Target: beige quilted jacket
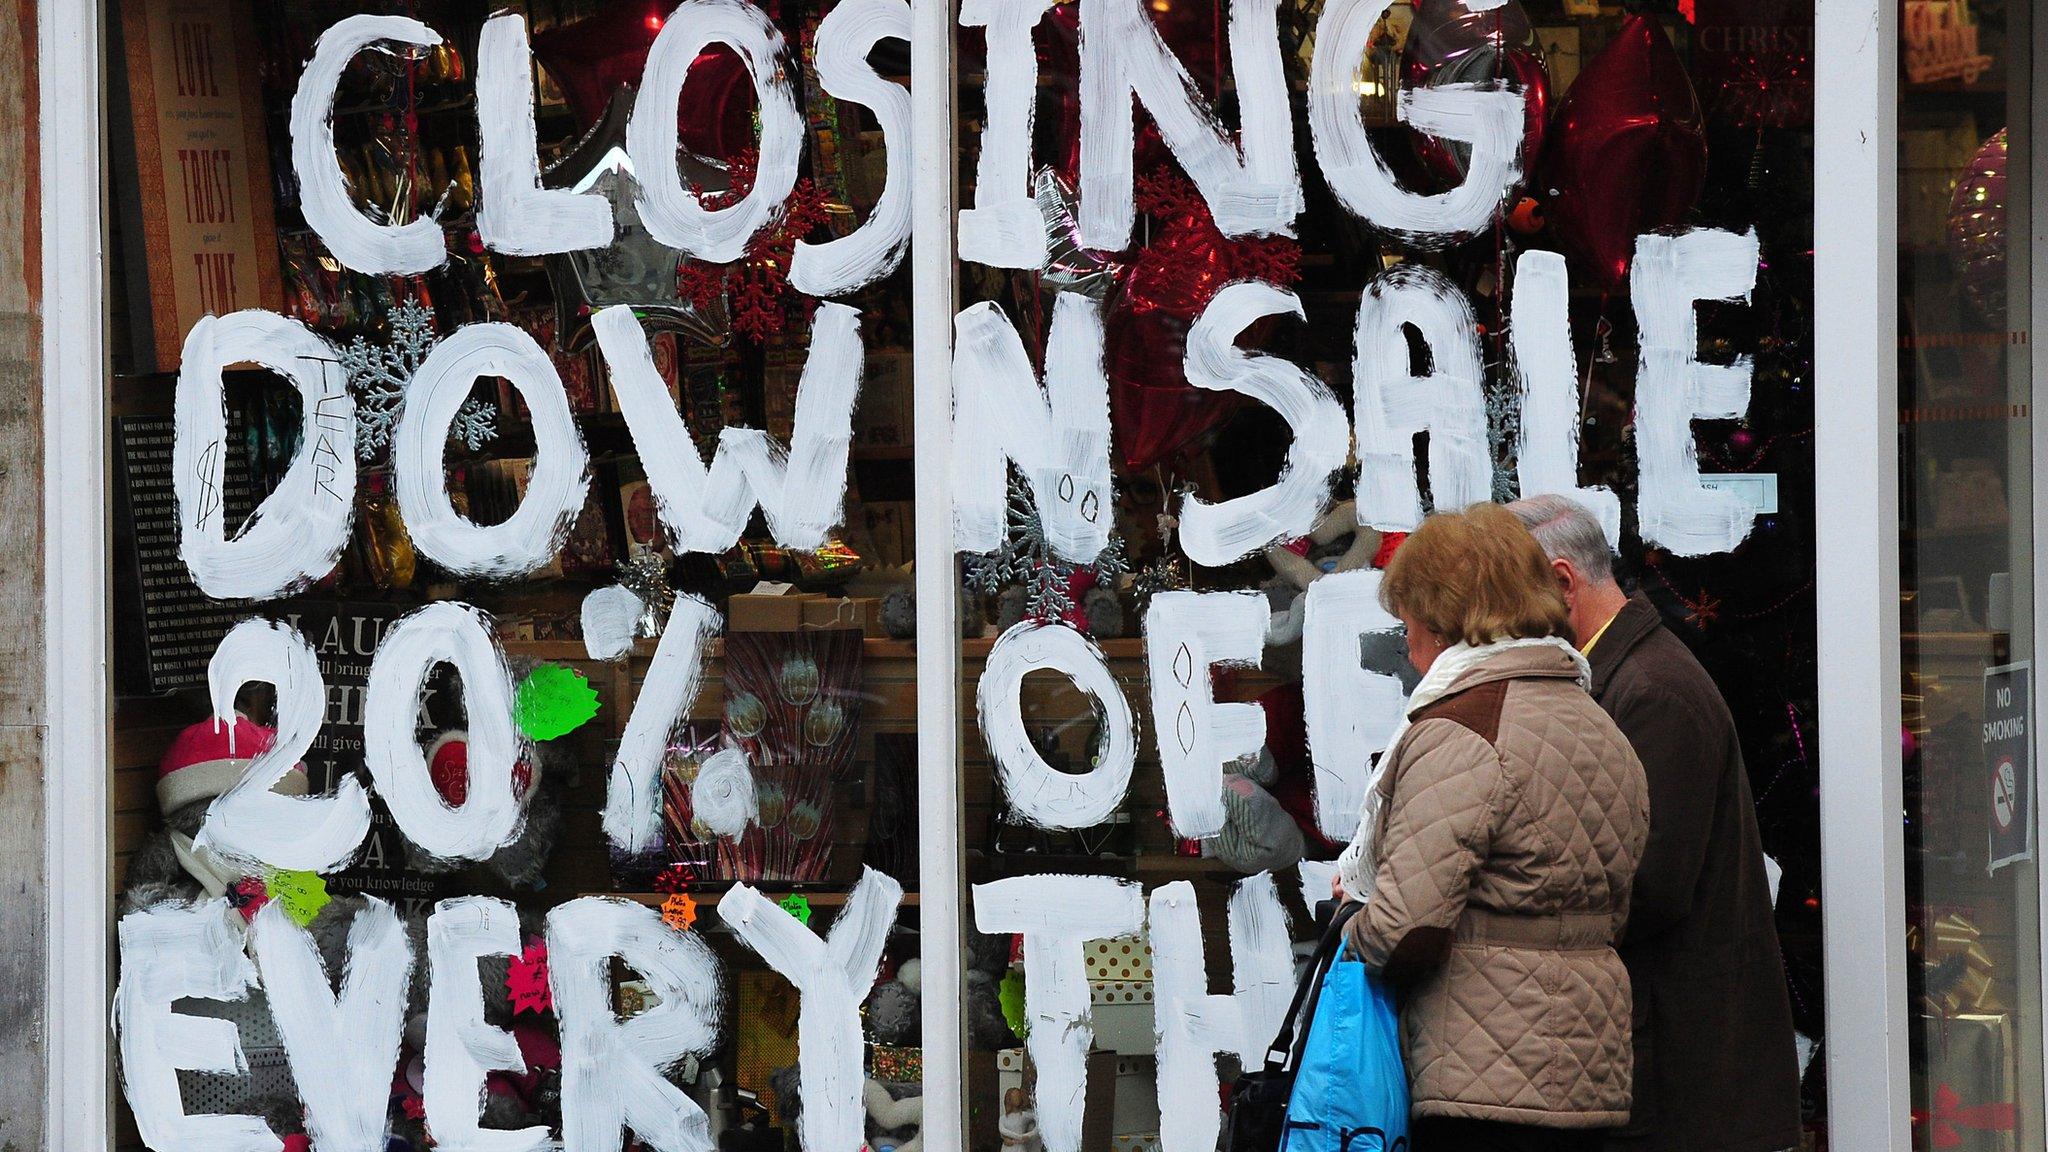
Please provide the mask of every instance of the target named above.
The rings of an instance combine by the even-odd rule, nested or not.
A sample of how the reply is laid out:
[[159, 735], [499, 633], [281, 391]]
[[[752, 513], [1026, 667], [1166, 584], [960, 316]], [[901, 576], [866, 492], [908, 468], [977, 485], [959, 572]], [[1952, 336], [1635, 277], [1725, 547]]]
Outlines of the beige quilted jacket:
[[1624, 925], [1632, 878], [1650, 827], [1644, 771], [1623, 735], [1578, 683], [1571, 654], [1553, 647], [1507, 649], [1467, 670], [1442, 697], [1417, 712], [1382, 774], [1371, 898], [1348, 931], [1366, 963], [1384, 968], [1399, 992], [1415, 1115], [1475, 1118], [1555, 1128], [1616, 1128], [1628, 1120], [1631, 1103], [1631, 995], [1628, 976], [1612, 945]]

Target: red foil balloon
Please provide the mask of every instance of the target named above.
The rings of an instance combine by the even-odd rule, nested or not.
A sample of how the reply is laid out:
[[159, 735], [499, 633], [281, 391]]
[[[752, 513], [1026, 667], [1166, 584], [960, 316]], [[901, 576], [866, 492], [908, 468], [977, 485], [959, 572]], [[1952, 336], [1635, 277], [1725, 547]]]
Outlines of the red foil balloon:
[[1700, 105], [1681, 61], [1659, 25], [1647, 16], [1626, 19], [1615, 38], [1585, 67], [1560, 103], [1545, 146], [1537, 185], [1547, 198], [1545, 212], [1552, 234], [1601, 290], [1616, 291], [1624, 284], [1637, 236], [1683, 223], [1704, 185], [1707, 157]]
[[[1525, 106], [1525, 131], [1521, 154], [1522, 172], [1534, 170], [1552, 108], [1549, 77], [1538, 38], [1518, 0], [1488, 11], [1474, 12], [1461, 0], [1420, 0], [1403, 52], [1403, 71], [1408, 88], [1433, 88], [1456, 84], [1504, 84], [1523, 95]], [[1464, 181], [1471, 146], [1411, 131], [1416, 155], [1430, 175], [1446, 190]]]
[[[587, 131], [603, 117], [617, 88], [638, 85], [649, 50], [677, 0], [647, 0], [602, 7], [595, 15], [551, 28], [532, 37], [533, 55], [561, 89], [579, 128]], [[728, 48], [716, 47], [700, 55], [693, 65], [679, 101], [679, 144], [692, 152], [722, 160], [753, 144], [754, 86], [741, 58]]]
[[1196, 389], [1187, 382], [1183, 370], [1185, 336], [1192, 322], [1222, 285], [1243, 278], [1288, 286], [1299, 279], [1299, 245], [1281, 237], [1233, 239], [1223, 237], [1191, 180], [1163, 168], [1137, 181], [1137, 206], [1157, 224], [1151, 245], [1138, 251], [1106, 321], [1113, 440], [1127, 469], [1144, 470], [1177, 454], [1218, 425], [1236, 406], [1237, 394]]

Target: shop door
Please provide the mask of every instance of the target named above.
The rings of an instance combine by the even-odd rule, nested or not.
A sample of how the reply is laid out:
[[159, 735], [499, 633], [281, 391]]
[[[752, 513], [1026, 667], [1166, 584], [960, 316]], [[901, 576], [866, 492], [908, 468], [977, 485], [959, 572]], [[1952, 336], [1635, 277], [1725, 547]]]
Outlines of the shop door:
[[1910, 1067], [1914, 1148], [2037, 1148], [2044, 1142], [2041, 885], [2038, 856], [2038, 772], [2034, 738], [2037, 587], [2033, 398], [2040, 379], [2031, 334], [2032, 182], [2035, 129], [2032, 14], [2028, 5], [1966, 5], [1906, 5], [1899, 105], [1901, 644]]

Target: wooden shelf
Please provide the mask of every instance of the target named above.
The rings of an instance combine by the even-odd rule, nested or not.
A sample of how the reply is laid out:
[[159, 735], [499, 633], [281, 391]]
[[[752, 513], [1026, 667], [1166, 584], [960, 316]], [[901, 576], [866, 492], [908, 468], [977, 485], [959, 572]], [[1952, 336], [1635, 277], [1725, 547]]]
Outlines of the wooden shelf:
[[[837, 888], [824, 890], [796, 886], [779, 886], [769, 884], [755, 887], [771, 900], [779, 900], [792, 893], [802, 894], [813, 908], [833, 908], [845, 906], [849, 892]], [[658, 908], [668, 899], [669, 893], [653, 892], [622, 892], [609, 894], [618, 897]], [[710, 907], [720, 903], [727, 890], [692, 891], [688, 893], [699, 907]], [[920, 893], [913, 891], [902, 893], [901, 904], [908, 906], [920, 905]]]

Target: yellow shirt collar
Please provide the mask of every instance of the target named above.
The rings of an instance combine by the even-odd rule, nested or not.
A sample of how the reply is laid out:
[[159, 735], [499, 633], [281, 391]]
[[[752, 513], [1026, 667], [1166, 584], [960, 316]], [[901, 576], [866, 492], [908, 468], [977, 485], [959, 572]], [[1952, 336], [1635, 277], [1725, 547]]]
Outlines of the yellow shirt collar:
[[1618, 612], [1606, 621], [1581, 648], [1581, 654], [1589, 657], [1594, 648], [1620, 614]]

